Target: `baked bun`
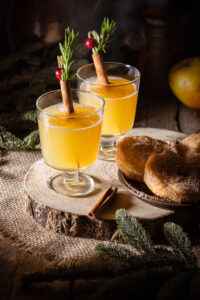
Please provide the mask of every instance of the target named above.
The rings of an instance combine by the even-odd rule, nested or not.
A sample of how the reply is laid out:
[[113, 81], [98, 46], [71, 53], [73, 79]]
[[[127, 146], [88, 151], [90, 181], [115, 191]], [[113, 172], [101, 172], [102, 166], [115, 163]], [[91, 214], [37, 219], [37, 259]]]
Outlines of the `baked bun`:
[[149, 136], [125, 136], [118, 139], [116, 146], [116, 156], [115, 158], [119, 168], [128, 178], [141, 182], [143, 182], [144, 172], [145, 165], [150, 155], [162, 152], [164, 150], [170, 150], [177, 153], [177, 149], [174, 144], [170, 142], [166, 142], [148, 137]]
[[199, 170], [194, 168], [190, 165], [186, 163], [182, 157], [174, 152], [168, 151], [164, 151], [163, 153], [151, 155], [148, 160], [145, 167], [144, 178], [145, 183], [152, 192], [158, 196], [163, 197], [177, 201], [182, 202], [196, 202], [200, 201], [200, 175]]
[[177, 146], [184, 159], [187, 163], [192, 164], [196, 167], [200, 168], [200, 134], [194, 134], [190, 135], [181, 141]]

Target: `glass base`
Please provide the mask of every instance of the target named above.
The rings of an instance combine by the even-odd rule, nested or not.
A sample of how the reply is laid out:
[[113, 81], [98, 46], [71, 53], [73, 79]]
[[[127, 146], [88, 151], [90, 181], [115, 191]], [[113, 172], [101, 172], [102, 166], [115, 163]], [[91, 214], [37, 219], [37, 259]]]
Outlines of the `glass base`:
[[94, 188], [94, 183], [93, 179], [89, 176], [85, 174], [81, 173], [78, 173], [78, 179], [75, 183], [73, 182], [67, 182], [65, 179], [64, 173], [60, 173], [53, 176], [49, 177], [47, 184], [49, 188], [60, 194], [69, 196], [74, 197], [80, 196], [84, 196], [90, 193], [91, 193]]

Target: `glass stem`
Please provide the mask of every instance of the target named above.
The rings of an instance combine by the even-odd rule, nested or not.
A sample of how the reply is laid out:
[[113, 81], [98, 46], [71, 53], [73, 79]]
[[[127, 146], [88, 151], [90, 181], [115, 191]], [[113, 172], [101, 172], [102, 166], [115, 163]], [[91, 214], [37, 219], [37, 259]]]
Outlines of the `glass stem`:
[[101, 140], [101, 146], [100, 150], [104, 152], [115, 152], [115, 139], [112, 137], [109, 138], [108, 136], [108, 138], [104, 137], [102, 137]]
[[76, 171], [72, 171], [70, 172], [64, 172], [63, 175], [63, 183], [67, 185], [77, 185], [79, 182], [78, 172]]

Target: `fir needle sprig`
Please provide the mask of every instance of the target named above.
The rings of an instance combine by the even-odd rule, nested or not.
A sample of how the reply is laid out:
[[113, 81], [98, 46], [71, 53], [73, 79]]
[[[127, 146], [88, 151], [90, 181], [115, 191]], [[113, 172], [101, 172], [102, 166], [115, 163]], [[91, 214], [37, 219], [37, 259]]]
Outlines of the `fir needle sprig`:
[[106, 49], [111, 41], [110, 36], [115, 32], [117, 25], [116, 27], [116, 23], [113, 19], [110, 23], [110, 19], [105, 17], [102, 23], [100, 32], [98, 45], [94, 47], [94, 53], [98, 53], [102, 51], [102, 52], [106, 53]]
[[73, 58], [74, 46], [76, 40], [79, 34], [78, 32], [76, 33], [68, 27], [68, 28], [65, 29], [65, 39], [63, 44], [59, 42], [59, 47], [62, 55], [57, 57], [59, 69], [56, 70], [55, 75], [60, 81], [60, 83], [62, 98], [64, 106], [64, 109], [67, 114], [70, 113], [74, 113], [72, 94], [70, 82], [76, 75], [76, 73], [72, 75], [70, 75], [70, 69], [72, 65], [74, 62]]
[[59, 63], [62, 68], [61, 79], [65, 81], [74, 79], [76, 75], [76, 73], [72, 75], [69, 75], [71, 66], [74, 62], [73, 58], [74, 48], [75, 43], [78, 37], [79, 33], [75, 33], [73, 29], [71, 31], [69, 27], [68, 26], [65, 30], [65, 39], [63, 44], [61, 43], [59, 43], [59, 47], [62, 55], [58, 60]]
[[85, 42], [85, 46], [90, 49], [92, 50], [92, 56], [98, 79], [99, 84], [109, 84], [109, 81], [104, 63], [102, 56], [102, 52], [106, 53], [106, 50], [110, 41], [110, 37], [114, 32], [116, 29], [116, 22], [112, 20], [111, 23], [109, 19], [105, 17], [103, 20], [101, 27], [100, 34], [99, 36], [98, 34], [95, 30], [88, 32], [88, 37]]

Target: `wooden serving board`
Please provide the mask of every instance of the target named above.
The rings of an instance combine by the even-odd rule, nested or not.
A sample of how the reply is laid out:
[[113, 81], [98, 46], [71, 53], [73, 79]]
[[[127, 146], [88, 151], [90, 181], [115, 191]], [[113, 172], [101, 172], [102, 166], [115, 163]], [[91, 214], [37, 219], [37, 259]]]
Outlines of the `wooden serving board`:
[[[26, 208], [30, 215], [39, 223], [47, 228], [59, 233], [67, 235], [100, 239], [111, 239], [116, 228], [115, 217], [116, 210], [120, 208], [125, 208], [131, 214], [147, 224], [156, 223], [157, 220], [164, 219], [174, 213], [173, 211], [152, 206], [143, 202], [127, 191], [123, 188], [118, 179], [118, 168], [116, 163], [97, 160], [94, 165], [83, 172], [92, 176], [95, 182], [95, 189], [91, 194], [84, 197], [76, 198], [58, 194], [47, 187], [47, 179], [54, 174], [58, 172], [45, 164], [43, 158], [32, 165], [25, 177], [24, 184], [25, 192]], [[111, 185], [118, 187], [118, 191], [117, 195], [101, 212], [96, 219], [92, 220], [87, 217], [88, 211], [97, 200], [102, 192]], [[128, 135], [145, 135], [164, 140], [175, 141], [182, 139], [186, 136], [181, 133], [167, 130], [150, 128], [135, 128]]]

